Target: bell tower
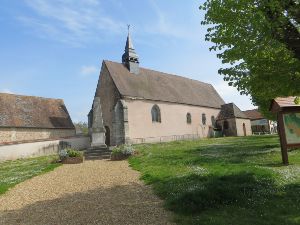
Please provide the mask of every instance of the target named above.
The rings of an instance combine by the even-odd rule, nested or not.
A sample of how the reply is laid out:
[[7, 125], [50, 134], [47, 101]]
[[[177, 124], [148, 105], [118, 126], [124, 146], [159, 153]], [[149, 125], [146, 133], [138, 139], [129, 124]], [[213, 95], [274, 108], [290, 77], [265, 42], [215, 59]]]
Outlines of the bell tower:
[[130, 34], [130, 25], [128, 25], [128, 34], [125, 49], [124, 55], [123, 53], [122, 57], [122, 61], [123, 65], [125, 65], [130, 72], [130, 73], [139, 74], [139, 58], [135, 51], [134, 47], [133, 46]]

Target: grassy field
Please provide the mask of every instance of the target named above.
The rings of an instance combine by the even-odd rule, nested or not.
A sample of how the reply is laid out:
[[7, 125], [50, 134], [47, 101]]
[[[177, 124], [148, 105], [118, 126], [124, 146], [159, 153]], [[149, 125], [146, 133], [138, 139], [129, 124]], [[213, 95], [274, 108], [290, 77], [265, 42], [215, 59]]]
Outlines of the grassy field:
[[1, 162], [0, 165], [0, 194], [5, 193], [8, 189], [25, 180], [41, 174], [52, 170], [61, 164], [56, 163], [52, 163], [56, 157], [54, 156], [46, 156], [48, 157], [43, 157], [17, 160]]
[[166, 208], [175, 213], [175, 220], [178, 224], [233, 225], [261, 225], [288, 224], [293, 225], [300, 224], [300, 149], [289, 152], [290, 166], [282, 166], [279, 139], [275, 136], [255, 136], [251, 137], [210, 139], [195, 141], [187, 141], [157, 144], [147, 144], [134, 146], [141, 154], [129, 159], [131, 166], [141, 172], [143, 181], [152, 186], [156, 194], [164, 199]]

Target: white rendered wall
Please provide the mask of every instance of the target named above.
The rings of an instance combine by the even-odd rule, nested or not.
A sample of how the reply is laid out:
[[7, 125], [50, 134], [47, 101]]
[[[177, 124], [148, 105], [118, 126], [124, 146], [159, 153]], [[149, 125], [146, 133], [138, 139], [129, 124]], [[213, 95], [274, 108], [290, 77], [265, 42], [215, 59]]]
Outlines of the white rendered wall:
[[47, 141], [28, 143], [5, 145], [0, 146], [0, 161], [11, 160], [13, 160], [21, 158], [33, 157], [38, 156], [49, 155], [57, 153], [58, 149], [59, 143], [63, 141], [68, 143], [73, 148], [80, 150], [90, 147], [90, 139], [89, 137], [85, 137], [81, 136], [83, 137], [76, 137], [65, 139]]
[[[129, 136], [130, 139], [137, 139], [141, 138], [148, 139], [158, 139], [158, 137], [163, 137], [177, 135], [185, 135], [189, 134], [201, 137], [209, 137], [210, 135], [212, 123], [211, 120], [211, 116], [214, 116], [216, 119], [220, 109], [209, 108], [203, 107], [186, 105], [173, 103], [159, 102], [147, 100], [132, 100], [126, 99], [126, 104], [128, 108], [128, 112]], [[151, 110], [154, 104], [159, 106], [161, 114], [161, 123], [156, 122], [152, 122]], [[190, 113], [192, 118], [192, 123], [190, 124], [187, 123], [186, 118], [187, 113]], [[206, 125], [202, 125], [202, 115], [204, 112], [206, 115]]]

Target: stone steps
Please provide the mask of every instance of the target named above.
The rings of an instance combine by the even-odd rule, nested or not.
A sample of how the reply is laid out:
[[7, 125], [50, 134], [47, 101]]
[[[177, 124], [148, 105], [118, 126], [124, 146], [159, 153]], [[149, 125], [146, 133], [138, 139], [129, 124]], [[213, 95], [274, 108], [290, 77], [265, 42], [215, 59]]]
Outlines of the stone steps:
[[105, 147], [106, 148], [95, 148], [97, 149], [92, 148], [85, 151], [84, 156], [85, 156], [85, 160], [97, 160], [106, 159], [110, 159], [111, 154], [111, 150], [109, 150], [109, 149]]

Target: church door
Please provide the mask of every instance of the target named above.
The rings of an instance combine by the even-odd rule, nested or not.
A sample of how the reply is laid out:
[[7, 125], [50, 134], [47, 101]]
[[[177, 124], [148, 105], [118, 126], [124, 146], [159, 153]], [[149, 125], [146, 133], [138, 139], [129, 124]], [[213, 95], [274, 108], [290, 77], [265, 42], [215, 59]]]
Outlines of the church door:
[[105, 135], [105, 144], [108, 146], [110, 146], [110, 130], [108, 126], [105, 126], [105, 132], [106, 130]]
[[245, 137], [246, 135], [246, 127], [244, 122], [243, 124], [243, 131]]

